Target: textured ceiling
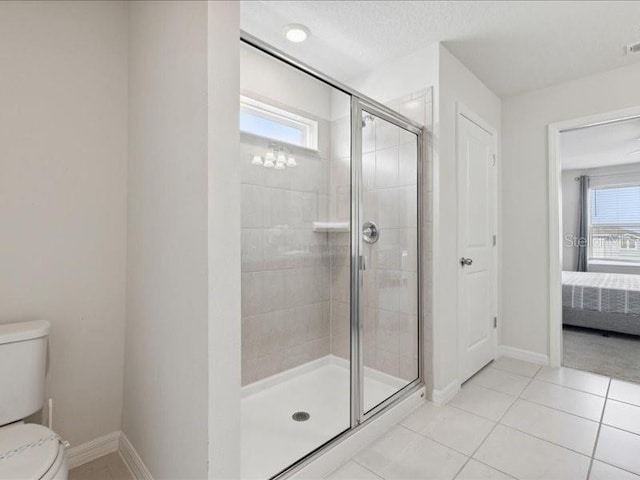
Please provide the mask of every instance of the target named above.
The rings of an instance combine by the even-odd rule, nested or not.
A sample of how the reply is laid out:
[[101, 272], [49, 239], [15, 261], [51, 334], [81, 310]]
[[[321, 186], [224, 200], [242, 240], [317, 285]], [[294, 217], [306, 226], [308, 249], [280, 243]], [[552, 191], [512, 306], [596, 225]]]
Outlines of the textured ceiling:
[[[623, 56], [623, 45], [640, 40], [640, 1], [549, 1], [512, 2], [508, 1], [243, 1], [241, 9], [241, 24], [243, 29], [337, 79], [345, 81], [384, 62], [413, 52], [439, 40], [491, 89], [503, 98], [640, 61], [640, 54]], [[292, 44], [283, 39], [282, 28], [289, 23], [301, 23], [309, 27], [313, 35], [303, 44]]]
[[562, 170], [584, 169], [635, 163], [640, 163], [640, 119], [635, 119], [578, 129], [561, 133], [560, 139]]

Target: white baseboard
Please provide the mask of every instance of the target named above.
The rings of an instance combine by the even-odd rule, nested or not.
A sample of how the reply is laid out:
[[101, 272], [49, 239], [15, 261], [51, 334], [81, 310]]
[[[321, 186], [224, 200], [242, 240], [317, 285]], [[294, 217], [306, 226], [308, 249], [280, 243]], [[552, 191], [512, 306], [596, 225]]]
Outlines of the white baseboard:
[[431, 399], [432, 402], [438, 405], [444, 405], [450, 400], [459, 392], [461, 388], [461, 384], [458, 380], [454, 380], [444, 388], [439, 390], [434, 389], [432, 392]]
[[153, 477], [132, 445], [129, 441], [124, 433], [120, 432], [119, 453], [132, 475], [137, 480], [153, 480]]
[[90, 441], [71, 448], [66, 453], [69, 470], [78, 467], [106, 455], [117, 451], [135, 480], [153, 480], [153, 478], [136, 451], [125, 435], [120, 431], [116, 431]]
[[71, 469], [92, 461], [105, 455], [118, 451], [121, 432], [117, 431], [108, 434], [85, 443], [70, 448], [66, 453], [69, 468]]
[[547, 355], [507, 346], [502, 345], [498, 347], [498, 355], [507, 357], [532, 363], [545, 366], [548, 366], [550, 361], [549, 356]]

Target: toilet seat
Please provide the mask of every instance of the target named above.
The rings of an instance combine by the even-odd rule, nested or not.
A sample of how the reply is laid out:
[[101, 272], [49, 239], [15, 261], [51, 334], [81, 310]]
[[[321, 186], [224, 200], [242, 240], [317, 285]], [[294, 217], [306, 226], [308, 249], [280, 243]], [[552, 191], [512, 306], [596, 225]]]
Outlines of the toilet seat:
[[0, 479], [25, 480], [40, 480], [56, 478], [56, 474], [64, 463], [64, 447], [56, 433], [44, 426], [35, 424], [20, 424], [0, 429]]

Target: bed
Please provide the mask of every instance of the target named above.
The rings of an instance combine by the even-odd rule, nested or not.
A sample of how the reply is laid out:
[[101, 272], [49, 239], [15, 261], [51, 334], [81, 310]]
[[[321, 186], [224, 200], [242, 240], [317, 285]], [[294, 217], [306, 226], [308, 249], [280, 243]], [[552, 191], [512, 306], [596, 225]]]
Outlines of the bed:
[[640, 275], [587, 272], [572, 272], [564, 271], [562, 275], [563, 324], [635, 335], [640, 335]]

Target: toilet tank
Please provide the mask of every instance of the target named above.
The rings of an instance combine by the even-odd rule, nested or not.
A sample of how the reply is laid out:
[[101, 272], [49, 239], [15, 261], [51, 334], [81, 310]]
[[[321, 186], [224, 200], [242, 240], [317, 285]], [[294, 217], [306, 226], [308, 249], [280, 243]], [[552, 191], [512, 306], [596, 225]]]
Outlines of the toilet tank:
[[0, 426], [23, 419], [41, 409], [44, 403], [44, 394], [47, 342], [50, 325], [48, 321], [31, 321], [25, 322], [0, 325]]

